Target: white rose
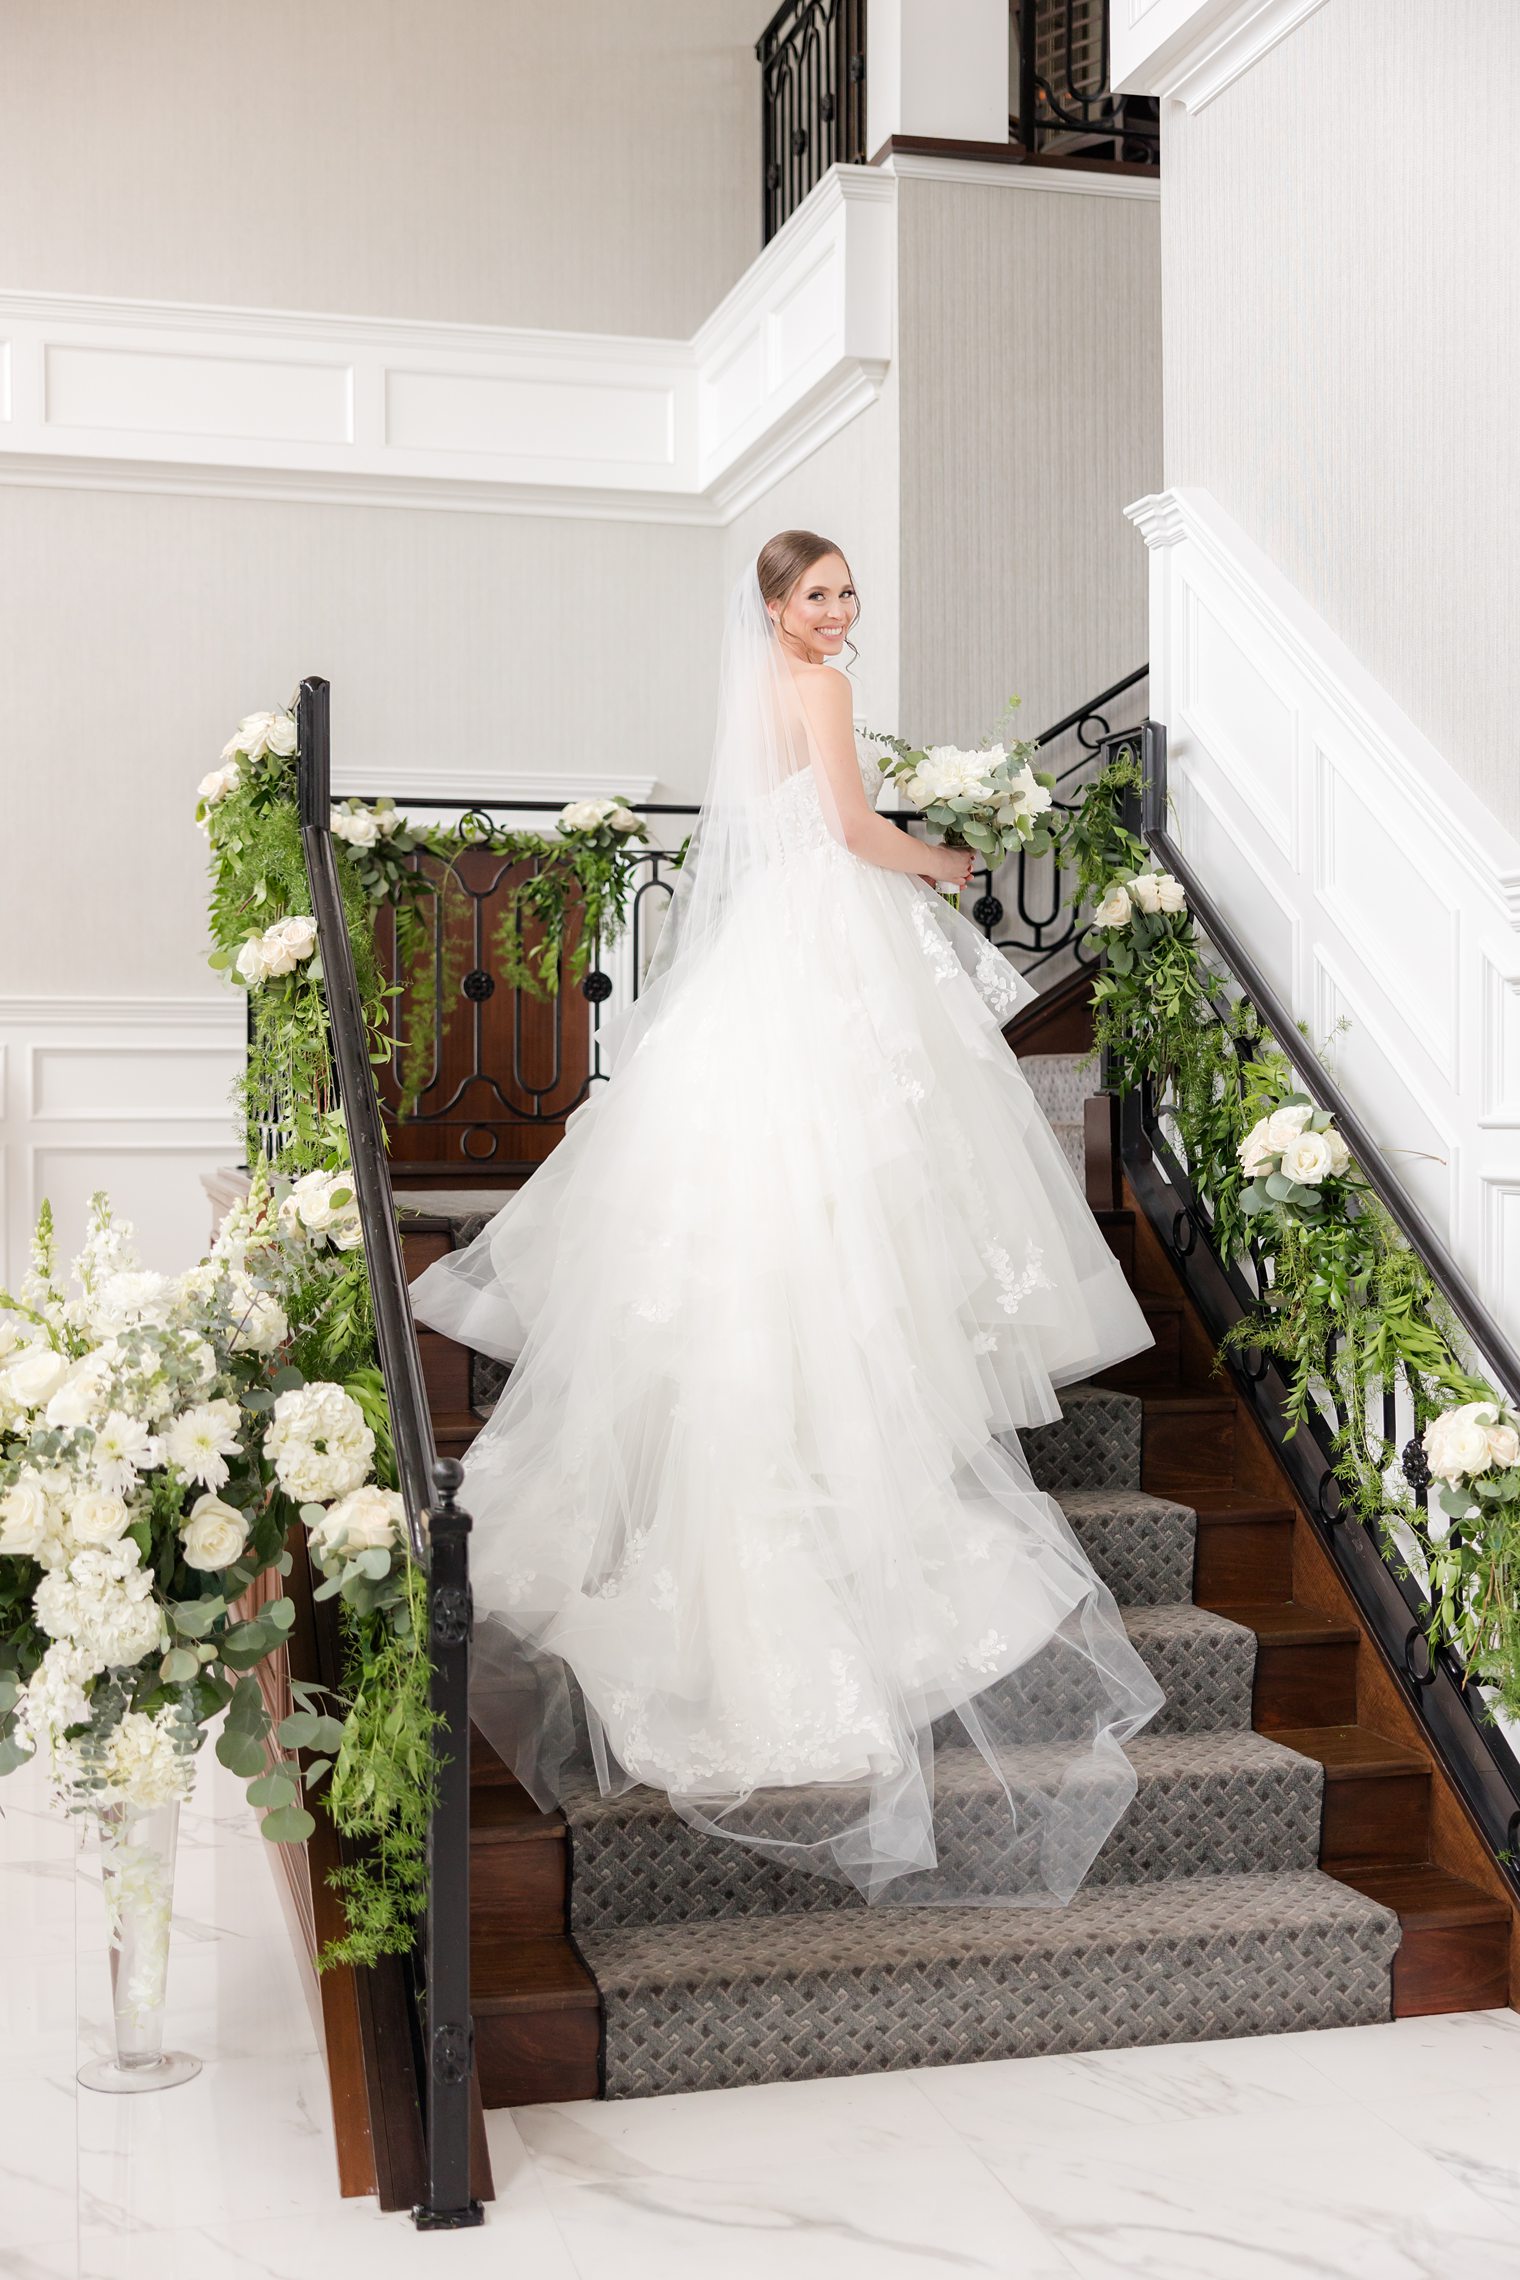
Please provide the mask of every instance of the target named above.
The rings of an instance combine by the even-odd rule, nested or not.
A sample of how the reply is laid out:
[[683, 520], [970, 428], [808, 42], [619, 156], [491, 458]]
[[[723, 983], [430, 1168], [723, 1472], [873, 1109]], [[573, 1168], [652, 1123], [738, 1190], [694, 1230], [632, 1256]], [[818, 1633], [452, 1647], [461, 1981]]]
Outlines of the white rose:
[[369, 810], [350, 811], [333, 809], [330, 819], [332, 835], [357, 848], [369, 848], [376, 844], [381, 835], [380, 823]]
[[273, 976], [282, 976], [293, 971], [297, 964], [312, 955], [316, 946], [317, 934], [314, 920], [309, 917], [296, 915], [279, 921], [267, 930], [263, 938], [263, 954], [267, 973]]
[[1129, 884], [1129, 893], [1136, 906], [1147, 915], [1155, 915], [1160, 911], [1159, 874], [1152, 872], [1144, 872], [1137, 875]]
[[246, 716], [223, 750], [222, 759], [229, 761], [240, 755], [254, 762], [270, 754], [287, 758], [296, 751], [295, 722], [289, 713], [264, 711]]
[[0, 1554], [35, 1557], [49, 1534], [51, 1521], [49, 1501], [43, 1485], [35, 1472], [28, 1470], [9, 1488], [0, 1494]]
[[1305, 1103], [1277, 1109], [1267, 1121], [1267, 1136], [1273, 1150], [1279, 1152], [1302, 1133], [1312, 1118], [1312, 1108]]
[[1512, 1424], [1502, 1423], [1486, 1428], [1491, 1465], [1505, 1471], [1520, 1461], [1520, 1434]]
[[1350, 1151], [1341, 1133], [1332, 1125], [1322, 1134], [1331, 1152], [1331, 1176], [1341, 1177], [1349, 1168], [1351, 1161]]
[[201, 780], [197, 788], [197, 798], [209, 808], [216, 805], [241, 787], [242, 776], [238, 763], [234, 760], [210, 772]]
[[1497, 1411], [1493, 1403], [1467, 1404], [1442, 1413], [1424, 1428], [1422, 1444], [1432, 1475], [1453, 1484], [1489, 1469], [1491, 1461], [1489, 1430], [1497, 1421]]
[[181, 1526], [186, 1564], [201, 1571], [218, 1572], [230, 1566], [244, 1548], [249, 1533], [244, 1515], [209, 1492], [198, 1498]]
[[33, 1408], [45, 1406], [70, 1372], [68, 1361], [50, 1346], [38, 1345], [29, 1347], [9, 1361], [2, 1373], [6, 1390], [22, 1407]]
[[105, 1545], [118, 1541], [131, 1523], [131, 1512], [124, 1499], [98, 1490], [87, 1489], [74, 1499], [69, 1509], [69, 1523], [76, 1542], [82, 1545]]
[[400, 1495], [369, 1483], [336, 1500], [311, 1531], [311, 1542], [319, 1558], [371, 1548], [388, 1548], [402, 1541], [404, 1526], [404, 1504]]
[[61, 1386], [48, 1402], [45, 1413], [46, 1422], [50, 1427], [66, 1429], [95, 1425], [103, 1418], [110, 1405], [110, 1364], [102, 1349], [96, 1349], [73, 1364]]
[[1257, 1122], [1239, 1146], [1238, 1153], [1242, 1169], [1247, 1178], [1255, 1178], [1274, 1161], [1277, 1151], [1272, 1147], [1268, 1134], [1268, 1120], [1262, 1119]]
[[1298, 1184], [1311, 1186], [1318, 1185], [1331, 1172], [1332, 1154], [1324, 1134], [1306, 1131], [1289, 1141], [1282, 1149], [1280, 1163], [1282, 1175]]
[[1116, 883], [1109, 890], [1098, 905], [1093, 915], [1093, 926], [1107, 928], [1117, 928], [1128, 924], [1131, 916], [1131, 903], [1124, 885]]
[[1156, 887], [1158, 907], [1161, 912], [1170, 914], [1180, 912], [1186, 908], [1185, 893], [1179, 881], [1173, 875], [1163, 872], [1156, 875]]
[[256, 986], [267, 978], [271, 970], [266, 956], [266, 939], [262, 934], [250, 938], [241, 946], [235, 961], [237, 971], [250, 986]]
[[283, 1345], [289, 1334], [287, 1318], [279, 1304], [269, 1293], [259, 1290], [244, 1273], [233, 1273], [231, 1305], [233, 1323], [228, 1342], [233, 1351], [270, 1354]]
[[567, 803], [558, 816], [558, 827], [563, 832], [593, 831], [604, 821], [601, 804], [592, 800]]
[[641, 819], [631, 809], [619, 804], [613, 807], [607, 818], [608, 823], [615, 829], [624, 833], [635, 833], [642, 829]]

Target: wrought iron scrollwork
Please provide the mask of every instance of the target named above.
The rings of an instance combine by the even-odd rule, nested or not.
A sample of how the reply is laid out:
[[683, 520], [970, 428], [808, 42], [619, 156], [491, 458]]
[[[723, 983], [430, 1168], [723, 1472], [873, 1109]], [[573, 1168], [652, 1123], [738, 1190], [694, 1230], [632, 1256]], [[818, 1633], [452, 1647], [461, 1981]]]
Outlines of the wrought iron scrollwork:
[[784, 0], [755, 45], [761, 70], [764, 238], [770, 240], [834, 163], [863, 163], [869, 155], [865, 147], [866, 0]]
[[1160, 159], [1159, 106], [1155, 98], [1114, 93], [1110, 86], [1109, 0], [1012, 0], [1009, 23], [1017, 62], [1018, 112], [1010, 121], [1010, 138], [1031, 156], [1061, 157], [1083, 162], [1158, 169]]

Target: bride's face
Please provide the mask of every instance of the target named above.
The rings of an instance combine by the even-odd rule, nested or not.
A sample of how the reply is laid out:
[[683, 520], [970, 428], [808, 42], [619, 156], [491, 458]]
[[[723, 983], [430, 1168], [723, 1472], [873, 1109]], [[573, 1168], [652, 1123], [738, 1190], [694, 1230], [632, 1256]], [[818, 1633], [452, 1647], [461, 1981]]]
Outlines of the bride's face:
[[814, 662], [839, 655], [858, 612], [858, 603], [846, 562], [836, 554], [827, 554], [809, 567], [783, 606], [769, 605], [788, 648]]

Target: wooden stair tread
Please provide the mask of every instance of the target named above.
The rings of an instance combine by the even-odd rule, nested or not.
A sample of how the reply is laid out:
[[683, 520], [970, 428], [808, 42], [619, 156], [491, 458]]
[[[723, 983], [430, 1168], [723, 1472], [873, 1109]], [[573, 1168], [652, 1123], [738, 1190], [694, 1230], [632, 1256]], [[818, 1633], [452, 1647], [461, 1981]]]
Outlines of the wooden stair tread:
[[598, 2009], [600, 2000], [596, 1984], [582, 1959], [563, 1935], [531, 1938], [497, 1938], [477, 1934], [472, 1941], [471, 1970], [471, 2007], [481, 2017], [550, 2010]]
[[1508, 1923], [1509, 1913], [1505, 1901], [1427, 1862], [1333, 1869], [1329, 1873], [1397, 1913], [1406, 1932]]
[[1430, 1758], [1420, 1751], [1358, 1724], [1317, 1727], [1273, 1729], [1272, 1740], [1300, 1754], [1318, 1760], [1324, 1768], [1327, 1781], [1401, 1776], [1430, 1771]]
[[1291, 1601], [1266, 1603], [1238, 1603], [1211, 1605], [1210, 1611], [1256, 1632], [1264, 1643], [1274, 1646], [1293, 1646], [1359, 1642], [1361, 1634], [1354, 1623], [1337, 1620], [1305, 1604]]

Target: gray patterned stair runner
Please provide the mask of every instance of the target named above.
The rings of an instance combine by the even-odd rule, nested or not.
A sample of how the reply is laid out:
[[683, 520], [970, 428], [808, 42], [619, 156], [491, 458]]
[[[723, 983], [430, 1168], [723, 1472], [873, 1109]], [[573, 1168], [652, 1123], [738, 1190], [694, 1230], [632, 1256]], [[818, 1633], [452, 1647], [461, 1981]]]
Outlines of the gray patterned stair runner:
[[[604, 2000], [606, 2094], [623, 2097], [926, 2065], [1366, 2023], [1388, 2018], [1397, 1917], [1316, 1869], [1323, 1768], [1250, 1728], [1256, 1635], [1190, 1601], [1196, 1521], [1188, 1507], [1141, 1491], [1141, 1401], [1129, 1394], [1083, 1385], [1062, 1390], [1062, 1420], [1020, 1436], [1036, 1482], [1058, 1499], [1087, 1556], [1119, 1602], [1129, 1636], [1167, 1694], [1164, 1708], [1128, 1746], [1138, 1792], [1069, 1906], [866, 1906], [850, 1886], [693, 1831], [653, 1790], [603, 1800], [588, 1769], [567, 1792], [573, 1930]], [[1003, 1786], [952, 1714], [936, 1725], [936, 1841], [974, 1881], [979, 1862], [994, 1889], [1015, 1882]], [[1078, 1169], [1083, 1101], [1095, 1082], [1090, 1059], [1068, 1055], [1025, 1058], [1024, 1071]], [[778, 1836], [807, 1841], [818, 1792], [771, 1791], [762, 1806]], [[1003, 1755], [1000, 1771], [1015, 1799], [1039, 1792], [1042, 1752], [1033, 1746]], [[1060, 1707], [1069, 1731], [1069, 1682]]]

